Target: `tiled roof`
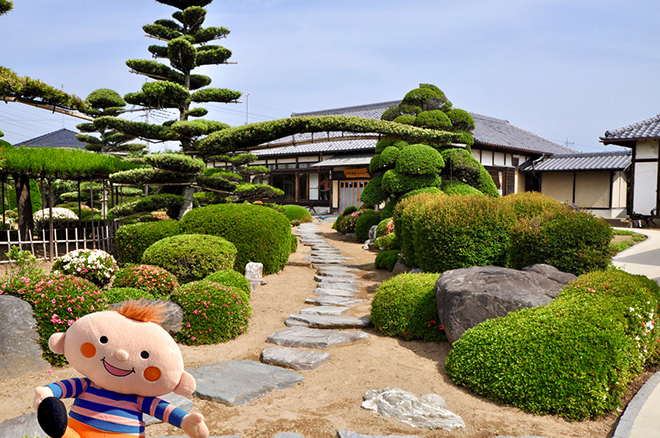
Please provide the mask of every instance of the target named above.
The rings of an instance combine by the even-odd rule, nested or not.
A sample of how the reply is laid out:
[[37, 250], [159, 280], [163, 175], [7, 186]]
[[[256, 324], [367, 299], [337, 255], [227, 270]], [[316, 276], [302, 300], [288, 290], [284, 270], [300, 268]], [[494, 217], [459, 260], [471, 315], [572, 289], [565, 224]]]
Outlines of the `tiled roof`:
[[657, 115], [650, 119], [612, 131], [606, 131], [604, 136], [600, 139], [605, 143], [611, 143], [617, 140], [628, 140], [647, 139], [660, 138], [660, 115]]
[[[541, 154], [574, 153], [575, 151], [514, 126], [505, 120], [497, 119], [476, 114], [472, 114], [475, 122], [475, 128], [473, 135], [476, 143], [525, 153]], [[377, 135], [372, 139], [365, 139], [365, 134], [358, 134], [335, 132], [328, 133], [306, 133], [289, 136], [267, 143], [267, 145], [290, 144], [295, 146], [286, 146], [278, 148], [255, 150], [254, 153], [261, 157], [297, 154], [329, 153], [361, 151], [374, 149], [377, 139]], [[397, 104], [401, 101], [390, 101], [380, 103], [310, 112], [300, 113], [293, 113], [291, 117], [306, 116], [339, 115], [379, 119], [385, 110]], [[344, 141], [323, 141], [323, 137], [342, 137], [348, 138], [355, 137], [359, 139]], [[296, 146], [295, 143], [307, 143]]]
[[14, 146], [45, 147], [68, 148], [76, 148], [83, 149], [86, 143], [81, 142], [75, 137], [76, 133], [67, 129], [63, 128], [62, 129], [28, 140], [15, 144]]
[[567, 171], [590, 170], [623, 170], [630, 166], [632, 159], [632, 151], [628, 150], [626, 151], [604, 152], [569, 154], [558, 154], [522, 165], [520, 171]]

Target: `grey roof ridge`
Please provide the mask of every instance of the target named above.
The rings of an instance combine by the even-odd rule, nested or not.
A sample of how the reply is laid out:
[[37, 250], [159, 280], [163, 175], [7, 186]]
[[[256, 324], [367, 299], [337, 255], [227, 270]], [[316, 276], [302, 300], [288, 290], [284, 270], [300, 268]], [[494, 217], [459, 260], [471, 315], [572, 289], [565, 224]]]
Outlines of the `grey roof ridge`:
[[660, 121], [660, 114], [657, 115], [648, 119], [632, 124], [614, 130], [610, 130], [606, 131], [604, 136], [599, 138], [603, 140], [612, 138], [616, 135], [621, 134], [634, 129], [647, 125], [651, 123]]
[[25, 145], [27, 146], [31, 144], [32, 142], [36, 142], [44, 138], [51, 136], [58, 133], [62, 131], [65, 131], [73, 133], [75, 135], [79, 134], [76, 132], [63, 127], [57, 130], [44, 134], [40, 136], [23, 141], [15, 144], [15, 146], [21, 145]]
[[617, 156], [621, 156], [632, 155], [632, 150], [622, 150], [618, 151], [613, 151], [591, 152], [580, 152], [572, 154], [554, 154], [550, 157], [555, 158], [577, 158], [596, 157]]
[[392, 106], [396, 106], [402, 101], [397, 100], [395, 101], [388, 101], [377, 103], [359, 105], [353, 106], [322, 110], [307, 112], [296, 113], [292, 113], [291, 117], [309, 116], [318, 115], [337, 115], [337, 111], [346, 112], [357, 110], [365, 110], [373, 108], [379, 108], [386, 105]]

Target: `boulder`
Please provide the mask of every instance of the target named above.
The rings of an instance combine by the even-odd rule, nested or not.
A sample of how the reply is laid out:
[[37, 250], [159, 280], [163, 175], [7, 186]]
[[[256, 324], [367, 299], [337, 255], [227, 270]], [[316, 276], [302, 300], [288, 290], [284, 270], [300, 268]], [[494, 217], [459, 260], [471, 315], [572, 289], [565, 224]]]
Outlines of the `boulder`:
[[36, 323], [31, 306], [26, 302], [16, 297], [7, 295], [0, 295], [0, 375], [2, 379], [17, 377], [32, 372], [41, 371], [50, 368], [49, 363], [42, 358], [42, 349], [39, 343], [39, 337]]
[[572, 274], [564, 273], [549, 265], [535, 265], [519, 270], [490, 266], [472, 267], [447, 271], [440, 276], [436, 283], [435, 292], [439, 318], [450, 343], [457, 341], [465, 331], [488, 319], [500, 317], [518, 309], [534, 307], [549, 304], [569, 282], [577, 278]]

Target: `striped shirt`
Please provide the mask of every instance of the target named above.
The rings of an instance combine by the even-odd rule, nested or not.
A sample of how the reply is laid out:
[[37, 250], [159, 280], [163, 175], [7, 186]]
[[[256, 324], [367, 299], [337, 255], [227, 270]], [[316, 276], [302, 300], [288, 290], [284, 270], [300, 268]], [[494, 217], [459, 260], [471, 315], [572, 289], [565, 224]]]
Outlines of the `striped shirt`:
[[127, 435], [144, 436], [144, 428], [143, 413], [147, 414], [180, 428], [182, 420], [187, 413], [181, 409], [159, 398], [122, 394], [100, 388], [86, 378], [73, 378], [47, 385], [53, 392], [54, 396], [59, 399], [72, 397], [76, 398], [69, 414], [71, 418], [101, 431], [126, 434]]

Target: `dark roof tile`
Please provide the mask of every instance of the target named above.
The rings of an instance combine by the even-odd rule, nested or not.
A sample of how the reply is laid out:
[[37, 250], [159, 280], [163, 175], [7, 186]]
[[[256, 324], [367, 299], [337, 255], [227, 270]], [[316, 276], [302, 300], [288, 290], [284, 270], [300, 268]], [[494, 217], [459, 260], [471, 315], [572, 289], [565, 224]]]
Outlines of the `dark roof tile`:
[[630, 150], [625, 151], [601, 152], [570, 154], [557, 154], [532, 162], [526, 163], [520, 167], [520, 171], [533, 171], [531, 170], [551, 172], [554, 171], [605, 170], [624, 170], [631, 164], [632, 158], [632, 154]]
[[660, 115], [656, 115], [655, 117], [618, 129], [611, 131], [606, 131], [604, 136], [600, 140], [607, 143], [617, 140], [628, 140], [647, 139], [660, 138]]
[[26, 141], [15, 144], [14, 146], [45, 147], [68, 148], [76, 148], [80, 149], [84, 148], [85, 143], [81, 142], [75, 137], [77, 133], [64, 128]]

